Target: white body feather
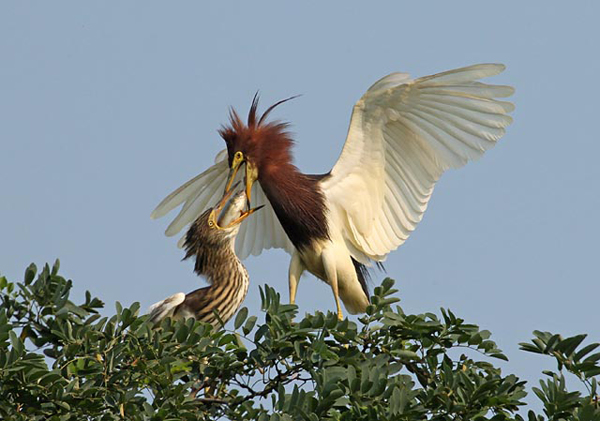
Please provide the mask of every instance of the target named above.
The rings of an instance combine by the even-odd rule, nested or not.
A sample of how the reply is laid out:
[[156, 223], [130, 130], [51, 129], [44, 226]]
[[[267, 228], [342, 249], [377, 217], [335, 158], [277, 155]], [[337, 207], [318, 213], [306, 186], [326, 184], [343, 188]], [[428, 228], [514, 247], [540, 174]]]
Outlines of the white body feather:
[[149, 315], [149, 321], [152, 323], [157, 323], [167, 317], [172, 317], [176, 308], [185, 301], [185, 294], [181, 292], [173, 295], [165, 299], [150, 306], [147, 312]]

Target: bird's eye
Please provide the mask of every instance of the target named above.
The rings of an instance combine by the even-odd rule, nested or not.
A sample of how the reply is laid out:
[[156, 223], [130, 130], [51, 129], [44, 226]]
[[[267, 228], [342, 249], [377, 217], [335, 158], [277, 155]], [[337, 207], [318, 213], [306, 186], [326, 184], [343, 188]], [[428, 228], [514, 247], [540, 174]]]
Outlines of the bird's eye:
[[209, 220], [208, 225], [210, 225], [208, 226], [212, 228], [214, 226], [214, 222], [211, 220]]
[[243, 158], [243, 153], [240, 151], [239, 151], [235, 153], [234, 159], [237, 160], [242, 160]]

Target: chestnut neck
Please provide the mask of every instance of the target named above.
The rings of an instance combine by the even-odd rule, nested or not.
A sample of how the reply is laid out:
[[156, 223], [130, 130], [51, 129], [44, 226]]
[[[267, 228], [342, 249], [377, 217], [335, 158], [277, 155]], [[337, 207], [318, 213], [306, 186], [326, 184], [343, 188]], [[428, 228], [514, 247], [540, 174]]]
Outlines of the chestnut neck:
[[329, 238], [328, 230], [325, 199], [319, 183], [322, 176], [316, 176], [303, 174], [290, 162], [259, 172], [259, 181], [283, 228], [294, 246], [301, 251], [315, 241]]

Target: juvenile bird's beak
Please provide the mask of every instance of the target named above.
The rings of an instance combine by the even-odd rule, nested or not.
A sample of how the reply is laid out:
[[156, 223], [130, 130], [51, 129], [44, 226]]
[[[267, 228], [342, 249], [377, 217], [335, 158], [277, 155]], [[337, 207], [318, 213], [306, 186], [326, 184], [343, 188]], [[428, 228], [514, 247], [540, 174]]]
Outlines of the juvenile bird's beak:
[[254, 208], [252, 208], [242, 213], [242, 215], [237, 219], [231, 223], [228, 227], [231, 227], [241, 223], [242, 221], [255, 212], [264, 207], [264, 205], [261, 205]]
[[245, 219], [252, 214], [263, 207], [264, 205], [259, 206], [255, 208], [249, 209], [245, 211], [240, 211], [240, 216], [225, 226], [218, 225], [219, 218], [221, 213], [227, 209], [226, 212], [230, 212], [234, 209], [231, 209], [231, 204], [228, 208], [227, 204], [239, 185], [241, 183], [238, 181], [234, 186], [227, 191], [225, 193], [217, 205], [213, 209], [208, 219], [211, 220], [214, 228], [219, 229], [229, 229], [234, 227], [239, 224]]
[[260, 209], [264, 207], [264, 205], [262, 205], [252, 208], [246, 211], [241, 212], [240, 216], [236, 219], [225, 226], [221, 227], [217, 223], [221, 209], [217, 210], [213, 210], [214, 214], [215, 228], [220, 229], [229, 229], [234, 227], [239, 224], [249, 216]]
[[224, 208], [226, 204], [233, 194], [235, 192], [236, 188], [240, 183], [240, 181], [233, 186], [233, 188], [232, 189], [230, 185], [226, 190], [223, 196], [217, 205], [213, 208], [213, 212], [220, 213]]

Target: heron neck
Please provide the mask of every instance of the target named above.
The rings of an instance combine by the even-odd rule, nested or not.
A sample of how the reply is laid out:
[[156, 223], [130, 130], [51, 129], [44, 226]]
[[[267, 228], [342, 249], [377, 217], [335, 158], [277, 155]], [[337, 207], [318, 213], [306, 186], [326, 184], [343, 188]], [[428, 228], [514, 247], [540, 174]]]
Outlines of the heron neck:
[[315, 241], [328, 238], [328, 230], [325, 199], [319, 183], [320, 176], [305, 175], [291, 164], [285, 164], [260, 173], [259, 180], [260, 184], [275, 212], [286, 233], [296, 248], [300, 250], [310, 245]]
[[[233, 251], [233, 241], [225, 247], [199, 247], [195, 254], [196, 261], [195, 270], [197, 274], [205, 276], [210, 286], [198, 289], [188, 294], [181, 308], [192, 315], [198, 320], [213, 324], [215, 326], [220, 326], [220, 321], [227, 322], [239, 308], [244, 300], [248, 291], [249, 283], [249, 277], [246, 269]], [[219, 319], [214, 315], [215, 311], [219, 314]]]

